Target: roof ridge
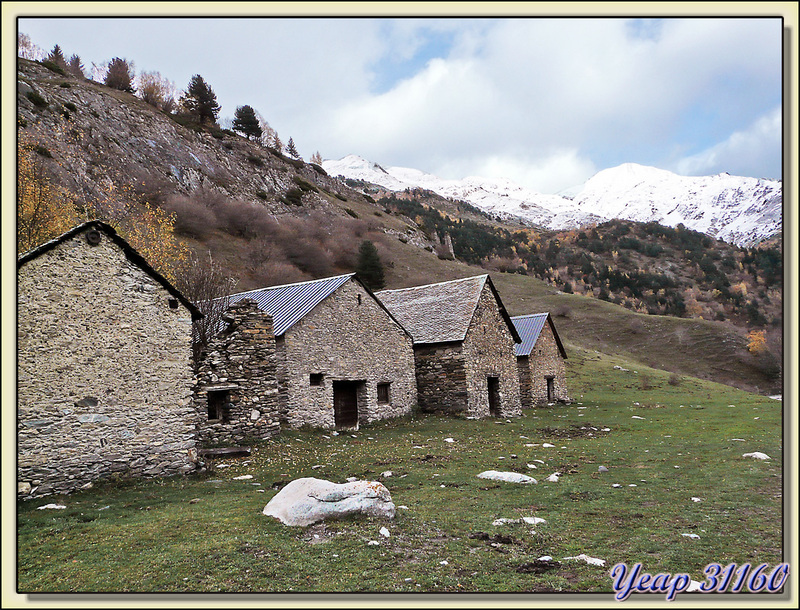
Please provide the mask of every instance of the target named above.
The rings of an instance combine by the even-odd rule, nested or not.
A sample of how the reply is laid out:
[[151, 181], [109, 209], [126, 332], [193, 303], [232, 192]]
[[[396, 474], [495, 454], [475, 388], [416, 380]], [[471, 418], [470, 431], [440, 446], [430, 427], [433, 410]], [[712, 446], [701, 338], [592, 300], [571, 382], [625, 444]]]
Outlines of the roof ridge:
[[403, 288], [379, 291], [375, 293], [376, 295], [394, 292], [407, 291], [449, 284], [482, 278], [488, 278], [490, 274], [483, 274], [481, 275], [473, 276], [465, 278], [461, 278], [434, 283]]
[[526, 314], [518, 316], [512, 316], [511, 318], [512, 320], [519, 319], [535, 317], [549, 315], [549, 312], [541, 312], [543, 313], [530, 314]]
[[311, 280], [286, 284], [272, 286], [268, 286], [256, 289], [230, 294], [229, 297], [238, 296], [269, 290], [297, 286], [319, 282], [329, 281], [342, 278], [355, 276], [355, 273], [349, 273], [336, 276], [333, 276]]

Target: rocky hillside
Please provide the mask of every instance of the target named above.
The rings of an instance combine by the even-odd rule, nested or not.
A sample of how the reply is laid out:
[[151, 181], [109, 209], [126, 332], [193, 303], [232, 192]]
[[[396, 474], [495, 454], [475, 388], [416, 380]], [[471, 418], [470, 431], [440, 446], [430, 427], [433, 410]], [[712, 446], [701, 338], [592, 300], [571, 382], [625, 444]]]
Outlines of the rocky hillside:
[[[184, 245], [200, 256], [209, 256], [234, 282], [236, 292], [354, 271], [360, 242], [372, 240], [385, 266], [387, 289], [492, 272], [513, 316], [558, 308], [559, 295], [571, 303], [580, 298], [587, 316], [602, 315], [607, 324], [629, 326], [628, 317], [646, 311], [656, 325], [691, 322], [658, 314], [705, 319], [710, 325], [703, 339], [705, 346], [717, 332], [731, 352], [696, 351], [703, 364], [675, 359], [672, 350], [650, 345], [644, 335], [633, 333], [626, 344], [598, 343], [565, 316], [561, 322], [566, 341], [594, 348], [619, 349], [632, 356], [645, 355], [666, 370], [720, 377], [741, 387], [775, 390], [780, 358], [780, 295], [773, 255], [765, 259], [714, 239], [706, 261], [689, 234], [676, 236], [649, 225], [631, 223], [628, 227], [597, 225], [595, 233], [532, 230], [526, 223], [503, 221], [467, 202], [418, 188], [395, 193], [351, 180], [338, 180], [319, 166], [292, 158], [215, 125], [199, 126], [150, 106], [133, 95], [49, 69], [41, 64], [20, 59], [18, 74], [18, 133], [50, 179], [72, 192], [82, 214], [111, 221], [124, 219], [145, 202], [174, 216], [174, 230]], [[772, 356], [769, 362], [748, 355], [746, 333], [755, 327], [768, 329]], [[691, 332], [683, 343], [691, 347]], [[693, 248], [680, 245], [688, 238]]]

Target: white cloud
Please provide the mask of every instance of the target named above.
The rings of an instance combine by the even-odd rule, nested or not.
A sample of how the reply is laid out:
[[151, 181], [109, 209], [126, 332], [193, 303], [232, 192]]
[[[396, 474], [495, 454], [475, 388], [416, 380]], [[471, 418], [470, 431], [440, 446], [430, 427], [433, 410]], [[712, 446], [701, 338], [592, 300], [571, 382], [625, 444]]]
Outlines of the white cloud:
[[412, 167], [433, 173], [460, 168], [501, 173], [516, 180], [525, 175], [525, 185], [562, 184], [572, 176], [579, 177], [594, 166], [600, 169], [626, 162], [664, 166], [670, 151], [711, 145], [723, 133], [741, 129], [766, 110], [765, 101], [780, 97], [780, 21], [735, 19], [669, 20], [639, 36], [622, 20], [567, 19], [563, 20], [514, 19], [491, 22], [491, 27], [475, 28], [454, 40], [450, 55], [430, 61], [423, 69], [381, 94], [347, 98], [327, 115], [319, 131], [325, 141], [326, 157], [356, 153], [383, 164]]
[[683, 158], [676, 164], [675, 171], [683, 175], [706, 175], [727, 172], [731, 174], [780, 179], [781, 175], [774, 173], [775, 167], [780, 168], [781, 156], [782, 121], [780, 108], [776, 108], [767, 115], [760, 118], [744, 131], [736, 131], [723, 141], [699, 153]]
[[157, 70], [183, 88], [195, 72], [201, 74], [217, 93], [224, 117], [231, 117], [237, 105], [249, 104], [261, 113], [286, 141], [291, 136], [305, 158], [315, 151], [330, 159], [356, 153], [384, 165], [412, 167], [425, 171], [501, 172], [528, 185], [560, 184], [591, 171], [629, 162], [658, 166], [675, 165], [676, 151], [707, 151], [684, 160], [684, 167], [717, 167], [709, 160], [712, 154], [723, 172], [723, 162], [745, 175], [776, 175], [780, 170], [780, 145], [762, 134], [758, 157], [734, 138], [722, 145], [730, 133], [751, 134], [753, 121], [781, 103], [781, 19], [716, 18], [672, 19], [633, 23], [620, 19], [348, 19], [278, 19], [137, 21], [134, 28], [124, 20], [97, 21], [76, 19], [54, 23], [45, 39], [46, 28], [21, 20], [20, 29], [46, 49], [57, 41], [68, 53], [79, 52], [85, 63], [123, 56], [135, 61], [138, 70]]
[[590, 159], [580, 156], [577, 150], [573, 149], [553, 151], [546, 155], [535, 159], [523, 158], [502, 154], [479, 157], [468, 161], [450, 162], [433, 168], [431, 173], [441, 177], [455, 179], [471, 176], [495, 178], [507, 178], [520, 185], [541, 193], [554, 193], [583, 183], [598, 171]]

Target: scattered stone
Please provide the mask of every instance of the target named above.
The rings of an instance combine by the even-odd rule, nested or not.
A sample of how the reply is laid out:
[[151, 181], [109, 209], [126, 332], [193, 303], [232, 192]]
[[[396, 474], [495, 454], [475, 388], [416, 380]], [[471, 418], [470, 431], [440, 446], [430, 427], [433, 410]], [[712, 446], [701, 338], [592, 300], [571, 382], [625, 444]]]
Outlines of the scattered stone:
[[380, 476], [387, 478], [393, 476], [393, 472], [390, 470], [382, 472]]
[[195, 504], [199, 502], [200, 502], [200, 498], [194, 498], [189, 501], [189, 504]]
[[616, 488], [620, 488], [621, 486], [622, 485], [618, 484], [614, 483], [616, 484], [612, 484], [612, 487]]
[[439, 562], [441, 566], [442, 565], [449, 565], [449, 562], [445, 560]]
[[368, 542], [369, 547], [370, 546], [379, 546], [380, 544], [378, 541], [372, 540]]
[[554, 473], [545, 479], [549, 482], [558, 482], [560, 473]]
[[602, 465], [601, 464], [598, 468], [598, 472], [607, 472], [609, 471], [608, 468]]
[[642, 420], [646, 419], [644, 417], [636, 416], [632, 416], [632, 419], [637, 419]]
[[386, 527], [382, 527], [379, 531], [380, 534], [385, 537], [388, 538], [390, 537], [390, 533], [389, 531]]
[[767, 460], [771, 459], [768, 455], [760, 452], [752, 452], [754, 453], [749, 453], [743, 454], [743, 457], [750, 457], [761, 460]]
[[696, 497], [692, 497], [691, 499], [692, 501], [697, 503], [702, 501], [701, 498]]
[[333, 519], [355, 514], [363, 514], [374, 517], [395, 518], [395, 508], [388, 490], [382, 483], [374, 481], [357, 481], [341, 484], [309, 477], [295, 480], [286, 485], [263, 509], [262, 514], [275, 517], [285, 524], [295, 526], [305, 526], [327, 519]]
[[699, 535], [692, 533], [683, 533], [682, 536], [687, 537], [693, 539], [699, 539], [700, 537]]
[[241, 475], [243, 476], [233, 477], [233, 480], [248, 480], [253, 478], [253, 475]]
[[54, 504], [50, 503], [52, 504], [48, 504], [41, 506], [40, 505], [37, 509], [39, 510], [48, 509], [66, 509], [65, 505]]
[[552, 448], [555, 446], [553, 445], [548, 443], [544, 443], [543, 442], [542, 447], [547, 448]]
[[453, 438], [447, 438], [443, 440], [446, 442], [451, 443], [455, 442]]
[[581, 554], [573, 557], [566, 557], [562, 560], [582, 560], [591, 565], [605, 566], [605, 560], [593, 558], [585, 554]]
[[536, 479], [519, 473], [511, 472], [501, 472], [493, 470], [485, 471], [477, 475], [478, 478], [502, 481], [506, 482], [526, 484], [537, 483]]

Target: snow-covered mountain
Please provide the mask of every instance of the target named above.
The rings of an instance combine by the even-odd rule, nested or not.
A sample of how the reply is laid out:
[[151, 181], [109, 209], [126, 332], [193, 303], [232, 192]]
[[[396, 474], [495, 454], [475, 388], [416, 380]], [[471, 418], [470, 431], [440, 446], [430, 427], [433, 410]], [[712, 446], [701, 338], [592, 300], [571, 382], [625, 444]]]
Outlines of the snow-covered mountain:
[[782, 232], [782, 185], [780, 181], [733, 176], [726, 174], [702, 177], [680, 176], [667, 171], [635, 164], [626, 164], [599, 172], [584, 184], [556, 195], [541, 194], [504, 179], [470, 177], [460, 180], [447, 180], [413, 169], [398, 167], [386, 168], [355, 155], [350, 155], [339, 160], [324, 160], [323, 167], [329, 175], [366, 181], [392, 191], [402, 191], [409, 188], [424, 188], [445, 197], [465, 201], [489, 213], [502, 217], [518, 217], [530, 223], [552, 229], [569, 229], [617, 218], [643, 222], [654, 221], [666, 226], [682, 225], [722, 240], [742, 246], [750, 246]]

